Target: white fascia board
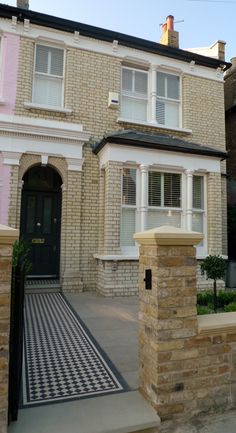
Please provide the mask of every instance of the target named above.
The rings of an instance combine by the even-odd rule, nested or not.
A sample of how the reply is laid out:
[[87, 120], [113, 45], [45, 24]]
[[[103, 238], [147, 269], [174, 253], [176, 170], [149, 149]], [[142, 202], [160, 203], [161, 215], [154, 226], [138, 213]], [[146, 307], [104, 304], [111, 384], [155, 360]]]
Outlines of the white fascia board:
[[199, 65], [193, 65], [192, 62], [186, 62], [152, 53], [124, 46], [118, 44], [115, 50], [113, 43], [108, 42], [79, 35], [79, 38], [70, 33], [47, 28], [30, 23], [30, 30], [25, 34], [23, 23], [17, 22], [16, 30], [12, 29], [11, 20], [0, 19], [0, 31], [17, 34], [23, 37], [33, 39], [37, 42], [42, 44], [47, 42], [51, 45], [61, 45], [63, 48], [68, 47], [72, 47], [84, 50], [120, 58], [122, 60], [128, 57], [137, 58], [137, 65], [139, 60], [144, 61], [152, 65], [163, 68], [169, 68], [179, 72], [213, 80], [223, 82], [223, 71], [221, 74], [219, 70]]
[[25, 135], [45, 137], [66, 140], [86, 142], [90, 139], [91, 134], [83, 131], [83, 126], [80, 124], [50, 120], [36, 118], [32, 118], [23, 116], [5, 115], [0, 114], [0, 133], [10, 133], [18, 135]]
[[173, 167], [178, 167], [182, 170], [190, 169], [196, 171], [221, 173], [220, 159], [214, 157], [192, 154], [155, 149], [126, 146], [123, 145], [107, 143], [99, 153], [100, 167], [103, 168], [108, 161], [113, 161], [122, 162], [127, 164], [131, 162], [138, 165], [142, 164], [147, 165], [150, 167], [159, 166], [166, 167], [167, 169]]
[[13, 153], [17, 152], [21, 154], [25, 153], [41, 155], [41, 154], [45, 154], [49, 156], [54, 156], [68, 158], [82, 159], [83, 156], [82, 153], [83, 146], [81, 142], [73, 142], [54, 140], [40, 139], [36, 137], [13, 137], [1, 135], [0, 138], [0, 151], [4, 152]]

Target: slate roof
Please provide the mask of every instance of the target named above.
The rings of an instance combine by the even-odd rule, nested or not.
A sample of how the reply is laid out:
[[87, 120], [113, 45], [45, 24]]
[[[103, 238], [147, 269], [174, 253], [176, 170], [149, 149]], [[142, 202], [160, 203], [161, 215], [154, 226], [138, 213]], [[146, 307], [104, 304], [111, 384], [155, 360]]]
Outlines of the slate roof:
[[137, 147], [141, 147], [155, 149], [177, 152], [202, 155], [216, 157], [224, 160], [227, 156], [226, 152], [218, 149], [209, 147], [201, 144], [191, 142], [175, 137], [169, 135], [165, 135], [157, 133], [153, 134], [143, 133], [138, 131], [132, 130], [125, 130], [112, 133], [105, 135], [102, 140], [95, 144], [93, 151], [96, 155], [107, 143], [116, 143], [120, 145], [125, 145]]

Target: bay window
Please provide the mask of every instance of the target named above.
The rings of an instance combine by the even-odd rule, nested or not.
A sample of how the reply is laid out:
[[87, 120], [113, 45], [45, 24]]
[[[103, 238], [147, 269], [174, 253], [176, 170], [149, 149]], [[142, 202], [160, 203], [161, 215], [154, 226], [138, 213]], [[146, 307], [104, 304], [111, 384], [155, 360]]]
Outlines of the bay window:
[[[205, 176], [203, 175], [189, 173], [188, 169], [184, 172], [180, 173], [151, 170], [146, 165], [140, 165], [139, 169], [123, 167], [122, 180], [121, 219], [120, 230], [120, 241], [121, 249], [125, 252], [134, 251], [135, 243], [132, 236], [136, 232], [150, 229], [164, 225], [169, 225], [180, 228], [188, 228], [191, 230], [206, 234], [205, 195]], [[204, 239], [197, 248], [199, 255], [206, 255], [206, 235]], [[186, 196], [186, 191], [189, 191], [190, 199], [188, 200]]]
[[34, 76], [33, 87], [33, 93], [32, 102], [36, 104], [57, 107], [63, 107], [63, 94], [64, 62], [64, 51], [63, 49], [47, 46], [37, 44], [35, 54]]

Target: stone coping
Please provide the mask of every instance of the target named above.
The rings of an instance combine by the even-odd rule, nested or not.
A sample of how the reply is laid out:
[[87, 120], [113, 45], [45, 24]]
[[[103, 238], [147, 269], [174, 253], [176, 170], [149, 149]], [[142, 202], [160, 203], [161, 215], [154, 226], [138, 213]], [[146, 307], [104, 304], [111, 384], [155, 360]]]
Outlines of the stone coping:
[[163, 226], [156, 228], [139, 233], [135, 233], [133, 237], [135, 240], [141, 244], [150, 245], [163, 245], [176, 246], [193, 245], [197, 245], [203, 238], [203, 234], [197, 232], [191, 231], [184, 229], [171, 226]]
[[0, 224], [0, 244], [13, 244], [19, 237], [19, 231], [18, 229], [14, 229], [7, 226], [3, 225]]
[[198, 316], [198, 326], [199, 334], [202, 335], [211, 334], [209, 335], [215, 334], [226, 333], [224, 334], [235, 333], [236, 335], [236, 312], [229, 312], [227, 313], [221, 313], [204, 315]]
[[123, 255], [108, 255], [96, 253], [93, 256], [93, 257], [102, 261], [137, 261], [139, 260], [139, 256], [134, 254], [132, 255], [125, 254]]

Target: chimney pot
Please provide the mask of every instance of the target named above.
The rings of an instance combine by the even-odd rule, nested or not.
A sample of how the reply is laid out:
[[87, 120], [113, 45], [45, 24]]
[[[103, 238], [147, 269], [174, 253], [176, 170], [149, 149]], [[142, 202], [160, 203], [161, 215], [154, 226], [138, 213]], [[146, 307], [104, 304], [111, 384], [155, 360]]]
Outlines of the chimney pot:
[[29, 0], [17, 0], [17, 6], [18, 8], [27, 9], [28, 11], [29, 7]]
[[172, 15], [168, 15], [166, 19], [167, 29], [168, 30], [172, 30], [173, 32], [174, 28], [174, 16]]

